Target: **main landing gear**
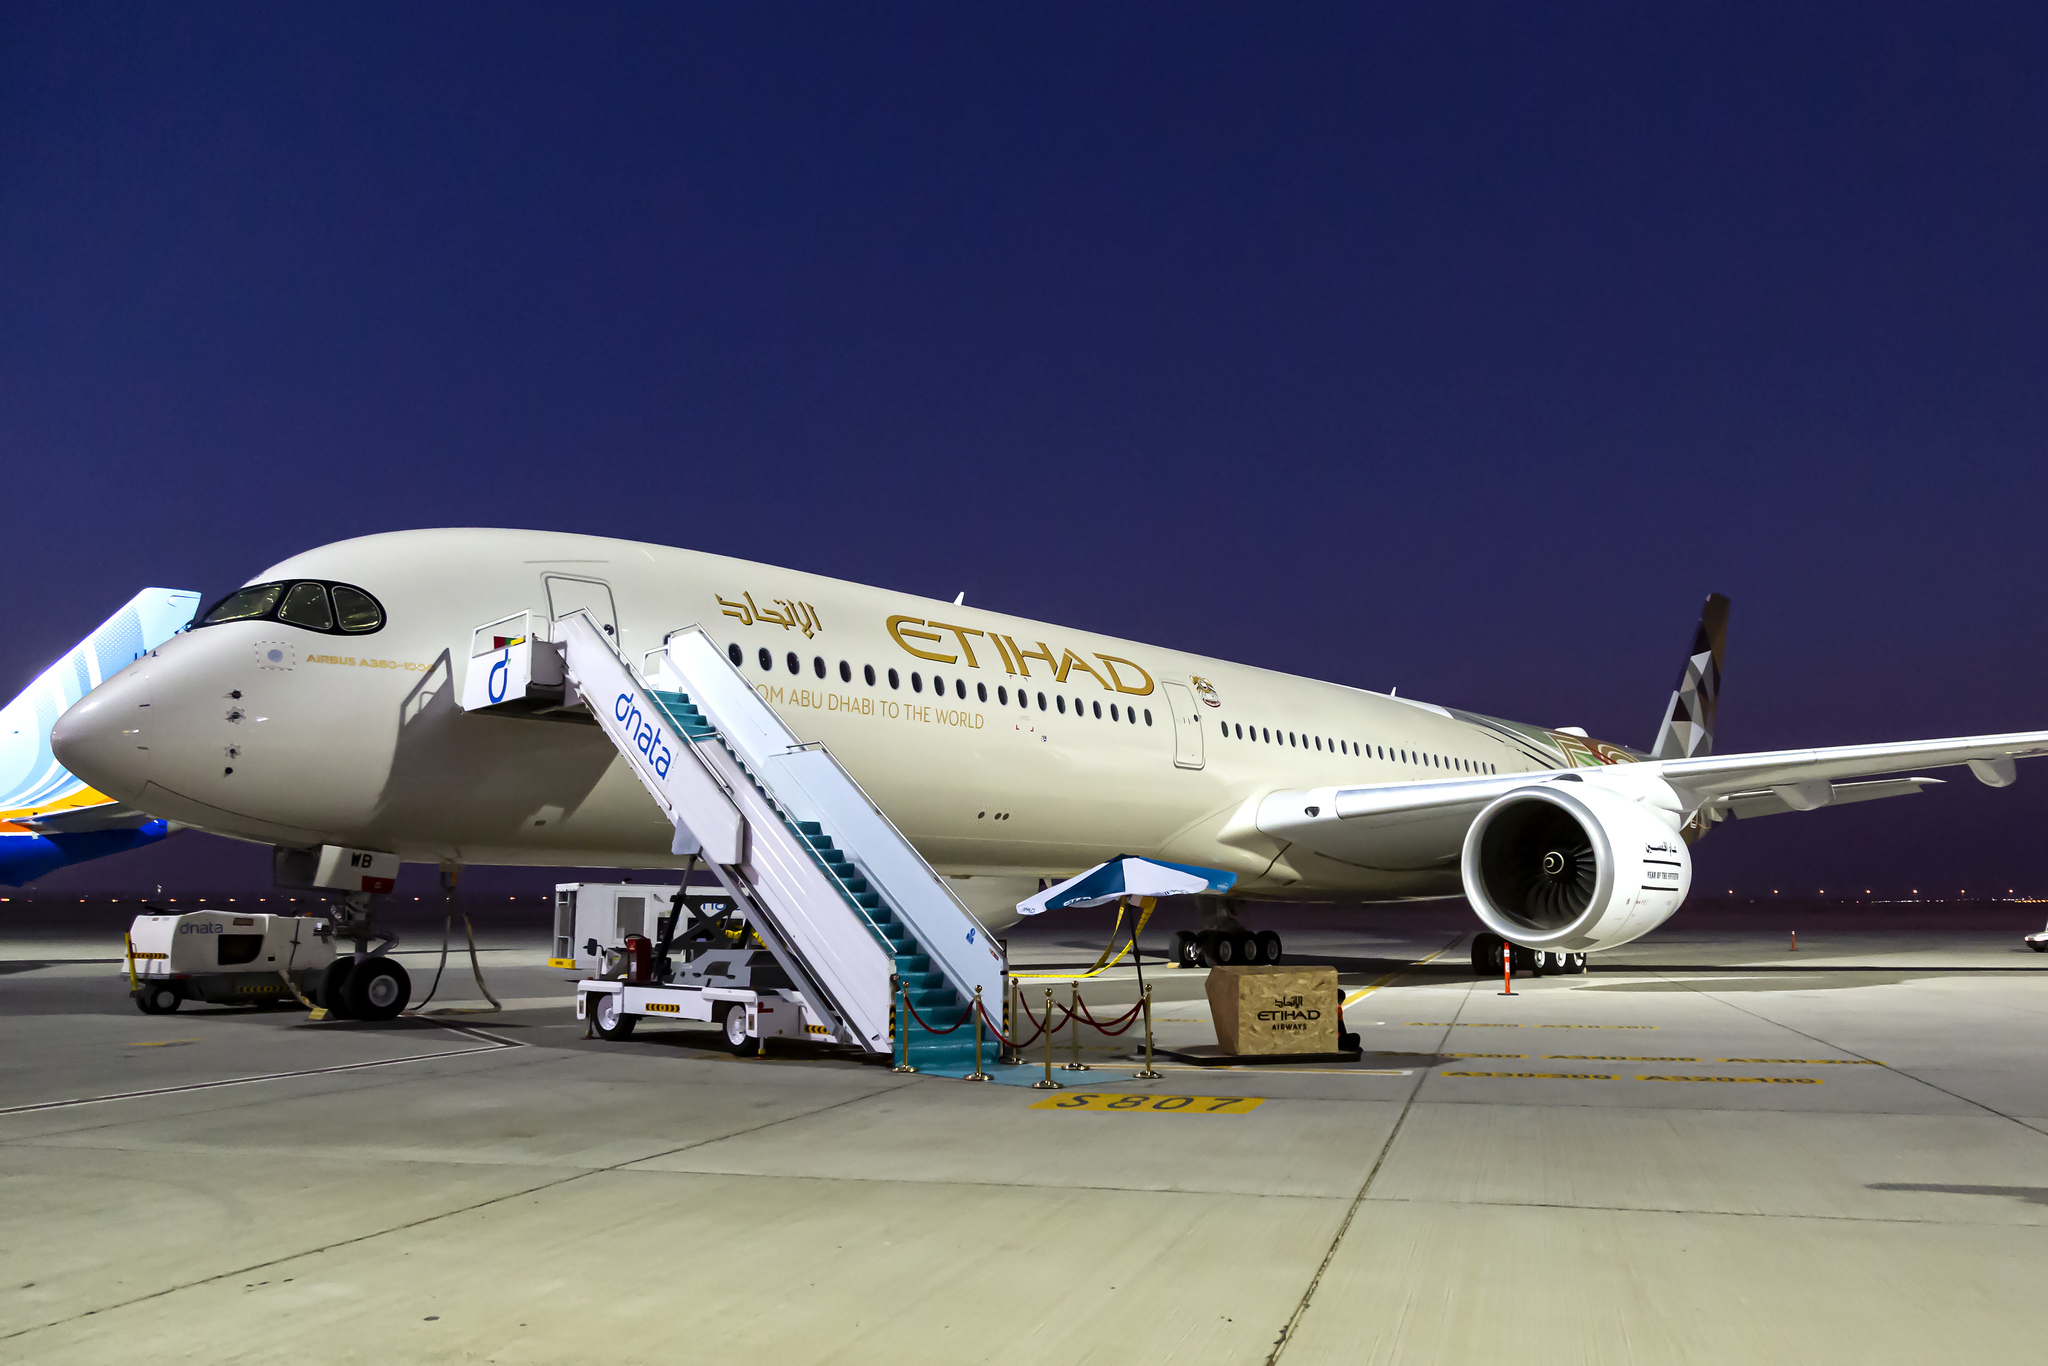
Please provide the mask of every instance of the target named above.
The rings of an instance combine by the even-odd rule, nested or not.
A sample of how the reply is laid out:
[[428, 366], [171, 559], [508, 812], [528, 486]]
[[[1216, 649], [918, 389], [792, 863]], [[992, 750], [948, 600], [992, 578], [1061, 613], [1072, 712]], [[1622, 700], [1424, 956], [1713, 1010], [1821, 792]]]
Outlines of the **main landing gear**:
[[1587, 955], [1583, 952], [1566, 952], [1551, 950], [1534, 950], [1510, 944], [1500, 936], [1483, 931], [1473, 937], [1471, 959], [1474, 975], [1482, 977], [1500, 977], [1503, 971], [1502, 956], [1504, 950], [1511, 953], [1514, 973], [1524, 976], [1534, 976], [1579, 974], [1585, 972]]
[[1198, 967], [1275, 965], [1280, 962], [1284, 946], [1279, 935], [1273, 931], [1217, 930], [1178, 931], [1175, 938], [1175, 958], [1178, 966], [1190, 968]]

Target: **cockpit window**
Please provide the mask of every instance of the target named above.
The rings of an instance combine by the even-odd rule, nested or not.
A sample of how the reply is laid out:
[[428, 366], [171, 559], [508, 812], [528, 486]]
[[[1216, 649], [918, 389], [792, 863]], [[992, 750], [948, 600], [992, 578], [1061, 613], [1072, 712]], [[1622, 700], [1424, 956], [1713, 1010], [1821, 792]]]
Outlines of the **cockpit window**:
[[221, 600], [195, 624], [200, 627], [229, 623], [273, 620], [305, 630], [331, 634], [367, 634], [380, 630], [385, 623], [384, 610], [374, 597], [358, 587], [324, 581], [286, 581], [245, 587]]
[[332, 588], [334, 604], [339, 616], [340, 630], [350, 633], [361, 633], [377, 630], [383, 623], [383, 613], [375, 599], [365, 592], [352, 586], [336, 584]]
[[328, 602], [328, 590], [320, 583], [302, 582], [292, 586], [285, 596], [278, 613], [278, 621], [318, 631], [329, 631], [334, 623], [334, 616]]
[[285, 584], [273, 583], [247, 587], [232, 594], [215, 605], [202, 619], [201, 625], [221, 624], [226, 622], [263, 619], [270, 616], [284, 590]]

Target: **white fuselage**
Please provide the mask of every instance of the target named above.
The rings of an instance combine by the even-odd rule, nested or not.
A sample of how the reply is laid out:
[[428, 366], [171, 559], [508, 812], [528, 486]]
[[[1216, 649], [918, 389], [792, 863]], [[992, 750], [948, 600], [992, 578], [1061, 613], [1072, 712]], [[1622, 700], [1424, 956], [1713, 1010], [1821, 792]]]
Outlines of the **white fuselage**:
[[177, 636], [103, 685], [63, 719], [58, 737], [69, 764], [102, 791], [163, 817], [221, 834], [276, 844], [330, 843], [390, 850], [410, 861], [636, 867], [673, 866], [670, 829], [601, 732], [589, 724], [466, 713], [458, 705], [475, 628], [527, 609], [540, 621], [582, 607], [614, 627], [625, 658], [637, 664], [674, 630], [694, 623], [740, 654], [742, 670], [801, 738], [826, 744], [934, 866], [952, 876], [1054, 876], [1121, 854], [1144, 854], [1231, 870], [1246, 894], [1328, 900], [1444, 895], [1458, 890], [1457, 843], [1431, 833], [1358, 864], [1299, 852], [1257, 830], [1258, 799], [1275, 790], [1441, 778], [1463, 772], [1535, 772], [1573, 763], [1589, 743], [1347, 687], [762, 564], [667, 547], [553, 532], [439, 529], [372, 536], [321, 547], [274, 566], [251, 583], [308, 578], [358, 585], [382, 602], [386, 625], [366, 636], [321, 635], [271, 621], [204, 626]]

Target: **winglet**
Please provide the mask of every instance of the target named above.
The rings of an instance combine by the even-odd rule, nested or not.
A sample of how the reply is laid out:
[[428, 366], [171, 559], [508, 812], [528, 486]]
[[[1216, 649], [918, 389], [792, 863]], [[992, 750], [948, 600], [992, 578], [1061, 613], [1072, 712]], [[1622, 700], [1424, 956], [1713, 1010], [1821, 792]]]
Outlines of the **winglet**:
[[1689, 656], [1683, 668], [1652, 749], [1653, 759], [1673, 759], [1705, 756], [1712, 753], [1730, 599], [1717, 593], [1707, 597]]

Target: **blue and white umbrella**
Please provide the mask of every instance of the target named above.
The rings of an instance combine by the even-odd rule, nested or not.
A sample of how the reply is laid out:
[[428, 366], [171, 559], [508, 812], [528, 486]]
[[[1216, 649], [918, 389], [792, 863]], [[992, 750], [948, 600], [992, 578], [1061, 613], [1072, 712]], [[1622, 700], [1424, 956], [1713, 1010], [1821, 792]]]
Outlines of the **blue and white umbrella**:
[[1127, 898], [1147, 898], [1226, 891], [1235, 883], [1235, 873], [1138, 857], [1125, 856], [1114, 859], [1038, 893], [1016, 905], [1020, 915], [1029, 916], [1073, 906], [1096, 906]]

